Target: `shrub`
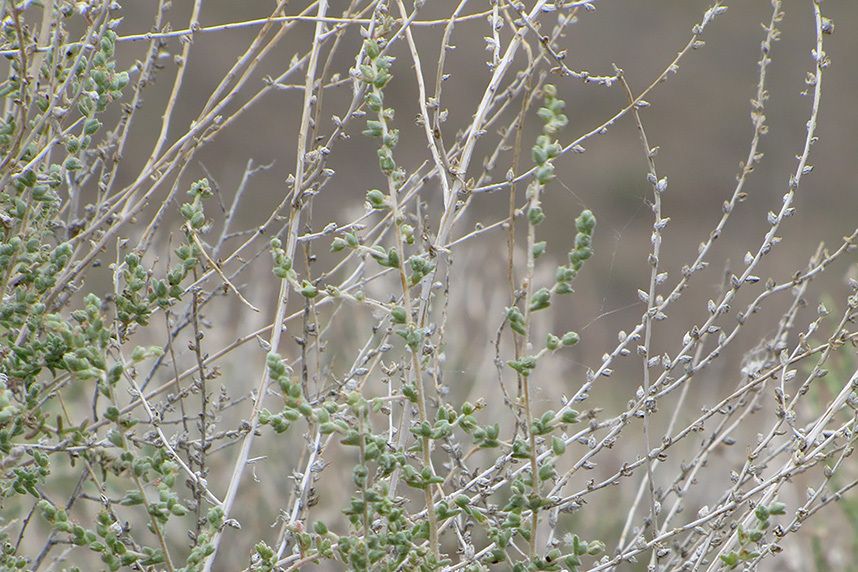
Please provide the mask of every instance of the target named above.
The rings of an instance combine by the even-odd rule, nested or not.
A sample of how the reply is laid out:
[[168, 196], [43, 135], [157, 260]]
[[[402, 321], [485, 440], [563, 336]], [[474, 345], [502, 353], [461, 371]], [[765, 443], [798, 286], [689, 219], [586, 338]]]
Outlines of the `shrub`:
[[[597, 2], [494, 2], [478, 8], [463, 3], [437, 21], [423, 16], [424, 2], [357, 1], [340, 11], [320, 0], [297, 12], [280, 1], [268, 18], [201, 26], [202, 0], [194, 1], [187, 25], [169, 25], [170, 2], [158, 2], [151, 33], [116, 3], [12, 0], [3, 4], [3, 115], [0, 119], [0, 509], [3, 569], [290, 570], [316, 565], [353, 570], [615, 570], [636, 563], [651, 570], [752, 569], [785, 550], [798, 566], [827, 565], [827, 547], [803, 554], [799, 532], [810, 518], [856, 486], [848, 462], [855, 436], [857, 375], [853, 363], [858, 283], [843, 300], [806, 310], [811, 282], [854, 252], [855, 230], [832, 249], [821, 248], [787, 278], [764, 277], [764, 259], [777, 248], [811, 165], [827, 58], [822, 44], [834, 26], [813, 1], [814, 47], [806, 78], [809, 114], [794, 170], [754, 243], [697, 320], [674, 309], [699, 283], [734, 212], [743, 206], [766, 132], [767, 75], [783, 13], [777, 0], [763, 29], [750, 142], [733, 189], [693, 258], [676, 273], [663, 248], [672, 196], [645, 127], [647, 97], [684, 65], [727, 9], [718, 1], [706, 10], [677, 54], [643, 91], [635, 92], [620, 67], [598, 74], [573, 69], [562, 46], [563, 37]], [[601, 214], [577, 207], [558, 212], [545, 201], [562, 183], [559, 164], [623, 121], [637, 128], [652, 220], [637, 304], [641, 316], [600, 359], [594, 357], [582, 324], [560, 327], [576, 304], [578, 279], [599, 271]], [[201, 150], [245, 119], [265, 94], [299, 92], [302, 107], [293, 133], [295, 166], [270, 209], [248, 190], [269, 166], [250, 160], [231, 199], [214, 176], [195, 177]], [[186, 128], [179, 119], [186, 75], [199, 65], [193, 39], [239, 29], [252, 37]], [[454, 126], [445, 92], [458, 26], [479, 27], [488, 47], [488, 83], [473, 101], [456, 102]], [[583, 132], [570, 126], [566, 93], [573, 82], [625, 98], [614, 115]], [[286, 38], [300, 38], [299, 29], [313, 34], [281, 75], [260, 77]], [[358, 181], [336, 174], [355, 143], [374, 157]], [[144, 101], [165, 85], [154, 142], [147, 140]], [[437, 67], [414, 37], [422, 26], [439, 31]], [[491, 224], [463, 225], [488, 202], [504, 210]], [[737, 381], [715, 384], [705, 374], [718, 364]], [[579, 375], [563, 367], [565, 354], [591, 365]], [[129, 65], [135, 41], [147, 45], [140, 59]], [[669, 325], [679, 344], [656, 339]], [[766, 320], [762, 340], [746, 327]], [[171, 56], [176, 70], [171, 81], [163, 75]], [[487, 242], [475, 257], [464, 246]], [[416, 89], [415, 101], [393, 93]], [[467, 368], [458, 383], [449, 368]], [[783, 312], [768, 308], [786, 298]], [[701, 222], [701, 213], [677, 213]]]

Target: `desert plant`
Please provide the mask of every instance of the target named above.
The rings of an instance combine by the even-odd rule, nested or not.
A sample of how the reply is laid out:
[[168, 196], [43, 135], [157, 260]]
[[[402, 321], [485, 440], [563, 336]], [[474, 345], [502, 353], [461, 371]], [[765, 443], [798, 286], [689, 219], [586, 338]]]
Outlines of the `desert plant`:
[[[782, 2], [774, 0], [763, 28], [748, 148], [734, 184], [691, 260], [678, 264], [664, 255], [672, 198], [645, 121], [651, 95], [683, 67], [728, 9], [719, 0], [704, 10], [675, 57], [638, 93], [617, 65], [598, 73], [575, 69], [562, 45], [566, 32], [590, 18], [597, 1], [460, 3], [436, 20], [424, 15], [432, 3], [391, 0], [354, 0], [337, 8], [322, 0], [297, 7], [280, 0], [266, 18], [202, 25], [203, 0], [187, 3], [188, 23], [176, 24], [173, 2], [153, 1], [151, 31], [115, 1], [9, 0], [3, 3], [1, 52], [7, 63], [0, 85], [0, 523], [2, 569], [293, 570], [314, 566], [354, 570], [616, 570], [636, 565], [649, 570], [753, 569], [784, 551], [796, 566], [825, 561], [825, 546], [806, 549], [800, 533], [824, 507], [844, 498], [857, 484], [849, 460], [855, 437], [858, 376], [853, 364], [858, 284], [852, 280], [839, 313], [807, 302], [812, 282], [854, 253], [857, 229], [784, 272], [768, 271], [764, 261], [781, 246], [817, 141], [823, 79], [830, 62], [822, 44], [834, 25], [812, 0], [813, 44], [805, 86], [810, 108], [794, 169], [737, 270], [728, 272], [700, 319], [676, 308], [697, 291], [717, 246], [746, 200], [767, 130], [768, 73], [783, 16]], [[562, 163], [623, 122], [635, 127], [642, 147], [639, 182], [649, 189], [643, 288], [632, 288], [641, 315], [600, 358], [592, 356], [583, 322], [567, 328], [567, 310], [588, 303], [576, 290], [580, 281], [599, 274], [604, 215], [582, 205], [552, 210]], [[265, 96], [299, 93], [300, 110], [287, 131], [290, 170], [265, 198], [248, 190], [276, 167], [251, 158], [232, 193], [198, 159], [261, 106], [283, 115]], [[236, 30], [249, 33], [249, 41], [187, 124], [181, 118], [188, 74], [203, 66], [193, 40]], [[454, 35], [460, 26], [479, 27], [488, 47], [488, 81], [473, 100], [452, 102]], [[573, 84], [623, 98], [610, 118], [593, 120], [566, 95]], [[436, 30], [437, 61], [418, 45], [417, 30]], [[309, 39], [280, 74], [279, 47], [300, 45], [301, 29]], [[504, 213], [483, 225], [473, 213], [499, 205]], [[358, 177], [345, 176], [354, 152], [362, 152]], [[564, 354], [590, 365], [578, 373], [565, 368]], [[477, 373], [457, 384], [451, 363]], [[592, 127], [569, 126], [571, 110]], [[825, 382], [830, 362], [848, 364]], [[158, 121], [147, 137], [151, 98]], [[704, 213], [674, 211], [702, 225]], [[727, 381], [706, 378], [716, 364]], [[740, 440], [746, 451], [724, 453]]]

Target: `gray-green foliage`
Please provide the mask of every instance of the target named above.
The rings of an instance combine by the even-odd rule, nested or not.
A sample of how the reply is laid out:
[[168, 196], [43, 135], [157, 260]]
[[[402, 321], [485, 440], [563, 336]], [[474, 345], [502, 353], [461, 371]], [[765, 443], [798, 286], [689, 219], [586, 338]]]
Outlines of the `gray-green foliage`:
[[[187, 521], [199, 508], [190, 509], [174, 451], [138, 439], [141, 419], [124, 409], [120, 386], [140, 380], [138, 367], [163, 357], [162, 347], [137, 347], [130, 341], [134, 334], [189, 297], [188, 281], [207, 270], [199, 239], [209, 227], [204, 203], [214, 195], [205, 178], [190, 185], [189, 200], [178, 207], [184, 238], [173, 250], [174, 264], [164, 275], [150, 269], [142, 252], [128, 251], [111, 266], [116, 289], [108, 300], [92, 292], [77, 297], [56, 279], [67, 274], [79, 247], [74, 237], [88, 224], [81, 220], [73, 230], [64, 223], [62, 194], [67, 180], [82, 177], [97, 164], [103, 112], [121, 101], [129, 72], [116, 70], [115, 33], [107, 23], [100, 29], [97, 50], [69, 49], [61, 59], [53, 50], [43, 59], [44, 74], [67, 87], [64, 94], [30, 93], [16, 78], [20, 60], [12, 58], [13, 75], [3, 83], [3, 97], [35, 100], [37, 112], [25, 119], [14, 113], [3, 119], [0, 146], [9, 166], [33, 163], [32, 169], [2, 172], [12, 181], [0, 195], [4, 224], [0, 263], [4, 296], [0, 311], [0, 332], [5, 350], [0, 355], [0, 451], [7, 456], [22, 450], [28, 460], [4, 475], [3, 497], [33, 497], [42, 519], [54, 529], [49, 542], [62, 541], [96, 553], [107, 569], [167, 567], [178, 570], [200, 570], [213, 551], [212, 536], [223, 528], [223, 510], [216, 505], [203, 512], [188, 552], [166, 555], [166, 526], [173, 520]], [[480, 407], [467, 402], [458, 407], [444, 405], [408, 430], [415, 440], [405, 449], [392, 448], [387, 435], [372, 429], [384, 403], [352, 389], [343, 399], [311, 400], [287, 363], [273, 351], [267, 361], [270, 378], [282, 395], [282, 410], [260, 410], [258, 421], [278, 434], [309, 425], [356, 453], [352, 476], [354, 493], [342, 513], [350, 526], [316, 520], [310, 530], [290, 530], [305, 557], [338, 560], [355, 570], [438, 569], [452, 561], [429, 545], [430, 521], [407, 514], [402, 491], [390, 490], [393, 476], [411, 489], [431, 492], [446, 480], [416, 458], [415, 451], [447, 442], [455, 435], [482, 450], [500, 450], [500, 427], [480, 417]], [[551, 501], [538, 495], [532, 482], [554, 479], [553, 458], [562, 456], [566, 447], [558, 432], [579, 418], [570, 408], [556, 415], [552, 410], [533, 420], [532, 432], [552, 439], [538, 476], [522, 473], [497, 493], [508, 500], [490, 515], [466, 495], [434, 503], [431, 527], [478, 526], [491, 542], [490, 551], [465, 569], [476, 570], [494, 562], [507, 562], [514, 570], [574, 570], [603, 547], [599, 542], [584, 543], [577, 536], [537, 557], [521, 560], [508, 551], [517, 538], [529, 539], [532, 534], [526, 514], [550, 506]], [[382, 35], [364, 42], [365, 61], [359, 67], [368, 117], [364, 134], [378, 140], [379, 170], [395, 194], [405, 178], [394, 157], [399, 132], [393, 126], [394, 110], [383, 102], [394, 59], [381, 51], [386, 41]], [[396, 210], [398, 244], [364, 246], [358, 233], [345, 232], [333, 239], [333, 253], [359, 251], [380, 266], [402, 273], [405, 287], [416, 291], [436, 271], [435, 257], [415, 241], [414, 228], [402, 210]], [[104, 494], [118, 487], [126, 492], [103, 506], [94, 522], [76, 521], [62, 505], [41, 491], [50, 488], [52, 460], [65, 454], [82, 461]], [[555, 286], [538, 290], [531, 302], [531, 311], [546, 308], [553, 293], [566, 294], [583, 261], [589, 258], [595, 218], [586, 210], [576, 219], [577, 232], [567, 265], [557, 267]], [[538, 170], [532, 185], [541, 189], [550, 181], [559, 144], [549, 138], [567, 123], [555, 88], [545, 86], [546, 103], [539, 113], [546, 125], [532, 152]], [[57, 408], [62, 388], [95, 388], [104, 405], [98, 405], [103, 421], [93, 419], [74, 426]], [[300, 276], [278, 237], [270, 241], [274, 275], [310, 301], [320, 293], [316, 285]], [[55, 153], [48, 162], [35, 160], [40, 131], [54, 129], [46, 117], [62, 108], [72, 124], [63, 133], [66, 154]], [[426, 333], [400, 303], [387, 306], [404, 349], [421, 357]], [[260, 540], [251, 561], [253, 570], [275, 570], [276, 551]], [[366, 194], [368, 206], [382, 214], [397, 208], [396, 200], [376, 188]], [[3, 557], [4, 569], [27, 567], [31, 561], [8, 544]], [[148, 535], [115, 514], [118, 508], [141, 513]], [[548, 338], [551, 351], [577, 343], [578, 335], [573, 332]], [[422, 396], [413, 381], [402, 386], [403, 398], [416, 405]], [[525, 376], [536, 363], [536, 357], [509, 363]], [[510, 328], [520, 333], [524, 318], [514, 306], [509, 315]], [[510, 454], [512, 459], [531, 455], [525, 442], [517, 439]], [[535, 225], [543, 219], [534, 206], [527, 217]], [[45, 451], [26, 445], [37, 440], [52, 444]], [[63, 5], [57, 9], [62, 18], [73, 18]], [[190, 504], [198, 508], [201, 498], [198, 489]], [[332, 286], [327, 293], [341, 296]], [[14, 34], [6, 39], [15, 47]]]
[[[168, 520], [189, 515], [178, 493], [177, 465], [166, 450], [144, 446], [130, 438], [139, 420], [123, 412], [117, 388], [124, 379], [137, 377], [136, 366], [161, 355], [161, 347], [136, 347], [128, 338], [136, 329], [148, 326], [154, 312], [170, 307], [184, 297], [183, 281], [200, 266], [198, 249], [191, 240], [174, 250], [178, 263], [165, 276], [154, 275], [133, 251], [112, 266], [119, 289], [109, 302], [93, 292], [76, 292], [70, 283], [70, 264], [80, 252], [79, 232], [101, 213], [89, 209], [86, 219], [75, 219], [62, 195], [91, 178], [94, 170], [106, 168], [100, 157], [116, 135], [103, 133], [101, 114], [120, 105], [130, 74], [117, 68], [115, 27], [120, 7], [116, 4], [103, 11], [87, 32], [94, 43], [85, 47], [79, 43], [46, 52], [37, 71], [24, 68], [39, 58], [9, 56], [10, 72], [0, 86], [0, 92], [12, 111], [0, 120], [2, 167], [0, 263], [0, 454], [11, 460], [23, 456], [21, 461], [6, 468], [0, 485], [5, 507], [20, 502], [14, 497], [30, 497], [37, 501], [38, 512], [54, 530], [50, 542], [63, 541], [96, 552], [107, 569], [158, 567], [166, 561], [162, 546], [137, 543], [137, 532], [120, 523], [113, 506], [134, 507], [149, 519], [148, 529], [161, 535]], [[100, 487], [134, 487], [102, 508], [94, 522], [77, 522], [42, 491], [51, 489], [52, 468], [70, 450], [70, 460], [83, 463]], [[94, 391], [108, 403], [98, 406], [106, 428], [96, 435], [91, 428], [97, 418], [71, 426], [68, 412], [59, 403], [67, 387], [77, 394]], [[179, 209], [191, 232], [200, 230], [206, 221], [201, 200], [211, 196], [207, 182], [201, 181], [191, 186], [192, 201]], [[16, 50], [28, 3], [3, 3], [5, 47]], [[52, 7], [57, 39], [67, 34], [63, 27], [77, 16], [73, 3], [58, 2]], [[6, 540], [2, 561], [3, 569], [29, 568], [31, 561]], [[188, 569], [197, 569], [205, 542], [202, 534], [188, 558]], [[40, 144], [55, 135], [62, 147], [40, 156]], [[32, 78], [37, 76], [41, 89], [33, 89]]]

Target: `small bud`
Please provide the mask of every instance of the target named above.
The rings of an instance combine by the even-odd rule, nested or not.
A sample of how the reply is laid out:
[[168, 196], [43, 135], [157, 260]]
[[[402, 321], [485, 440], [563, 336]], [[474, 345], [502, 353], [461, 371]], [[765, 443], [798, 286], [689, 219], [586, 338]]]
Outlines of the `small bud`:
[[309, 299], [315, 298], [318, 294], [318, 289], [312, 284], [305, 280], [302, 282], [302, 286], [300, 292], [303, 296]]
[[561, 414], [561, 422], [564, 424], [573, 424], [578, 422], [579, 412], [573, 409], [564, 409]]
[[372, 60], [376, 59], [380, 54], [380, 47], [377, 41], [372, 39], [367, 39], [364, 43], [365, 50], [368, 58]]
[[570, 331], [563, 335], [561, 341], [562, 345], [567, 346], [571, 346], [577, 344], [580, 340], [579, 336], [575, 331]]
[[542, 288], [534, 293], [531, 299], [530, 308], [531, 311], [536, 311], [544, 309], [550, 306], [550, 300], [551, 292], [546, 288]]
[[548, 333], [546, 343], [546, 348], [551, 351], [553, 351], [559, 348], [561, 344], [561, 340], [558, 336]]
[[401, 306], [395, 306], [391, 311], [391, 317], [394, 323], [401, 324], [406, 323], [407, 317], [406, 310]]
[[367, 192], [366, 198], [371, 207], [375, 209], [383, 209], [387, 207], [386, 200], [386, 195], [376, 188]]
[[534, 226], [538, 225], [544, 221], [545, 215], [541, 207], [535, 206], [529, 209], [527, 213], [528, 221]]

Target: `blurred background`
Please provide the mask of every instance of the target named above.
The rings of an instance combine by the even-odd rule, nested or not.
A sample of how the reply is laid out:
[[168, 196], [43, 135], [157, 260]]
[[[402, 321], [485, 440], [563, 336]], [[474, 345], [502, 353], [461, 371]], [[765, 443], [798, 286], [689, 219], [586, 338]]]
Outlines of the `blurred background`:
[[[550, 246], [536, 274], [547, 285], [574, 238], [573, 218], [585, 207], [596, 214], [595, 254], [575, 282], [575, 295], [560, 299], [538, 329], [580, 332], [582, 343], [555, 356], [536, 376], [536, 408], [558, 408], [559, 398], [576, 390], [588, 368], [598, 367], [602, 355], [615, 347], [618, 331], [634, 328], [644, 311], [636, 290], [647, 289], [652, 213], [646, 163], [633, 119], [627, 115], [601, 135], [586, 141], [584, 154], [568, 154], [555, 161], [557, 176], [543, 197], [548, 220], [538, 230]], [[736, 2], [705, 30], [705, 46], [692, 50], [649, 96], [641, 116], [651, 145], [659, 147], [655, 165], [670, 183], [661, 208], [671, 221], [664, 233], [662, 264], [672, 286], [720, 218], [722, 203], [731, 196], [753, 133], [749, 104], [756, 90], [760, 46], [771, 11], [769, 2]], [[803, 144], [811, 104], [805, 83], [815, 39], [811, 2], [788, 0], [768, 73], [767, 132], [759, 149], [766, 155], [745, 186], [749, 198], [737, 208], [709, 258], [709, 268], [693, 277], [692, 287], [655, 330], [654, 351], [674, 354], [688, 328], [707, 319], [706, 301], [719, 293], [725, 270], [741, 267], [746, 250], [757, 251], [767, 228], [766, 213], [779, 208]], [[858, 33], [858, 2], [825, 2], [823, 12], [834, 21], [835, 33], [824, 40], [832, 64], [825, 72], [817, 142], [811, 154], [812, 173], [804, 178], [796, 199], [797, 214], [781, 226], [783, 241], [762, 263], [759, 274], [782, 282], [804, 267], [822, 242], [833, 248], [858, 225], [858, 104]], [[557, 43], [569, 67], [603, 75], [620, 66], [635, 94], [650, 84], [685, 45], [710, 2], [693, 0], [593, 1], [594, 11], [582, 10]], [[289, 189], [303, 97], [302, 67], [279, 88], [270, 90], [198, 153], [181, 186], [208, 175], [230, 202], [249, 160], [271, 167], [252, 176], [235, 223], [241, 229], [259, 226]], [[495, 335], [508, 302], [505, 235], [499, 229], [462, 244], [456, 252], [451, 273], [450, 319], [443, 377], [454, 401], [488, 399], [488, 415], [504, 416], [493, 360]], [[227, 531], [219, 571], [246, 567], [251, 538], [273, 536], [304, 444], [301, 434], [289, 438], [259, 440], [251, 455], [257, 459], [242, 488], [236, 515], [243, 531]], [[337, 173], [314, 200], [312, 218], [302, 232], [319, 231], [330, 222], [345, 224], [363, 215], [365, 191], [385, 184], [377, 167], [376, 142], [361, 135], [363, 120], [351, 121], [347, 140], [338, 141], [328, 163]], [[491, 75], [484, 38], [491, 33], [484, 17], [459, 22], [453, 31], [441, 106], [450, 112], [442, 133], [448, 143], [467, 125]], [[195, 34], [168, 141], [184, 133], [218, 83], [255, 36], [256, 27]], [[775, 570], [853, 569], [854, 532], [848, 512], [833, 506], [783, 557], [768, 563]], [[782, 295], [766, 305], [713, 367], [696, 379], [686, 420], [736, 387], [745, 354], [773, 332], [791, 298]], [[264, 311], [255, 315], [236, 303], [209, 311], [206, 339], [210, 352], [269, 323], [278, 287], [266, 256], [240, 285], [247, 298]], [[397, 58], [385, 95], [401, 134], [396, 160], [409, 171], [430, 158], [418, 117], [417, 90], [407, 45], [400, 41], [392, 52]], [[135, 180], [157, 137], [182, 43], [177, 39], [167, 41], [156, 83], [147, 89], [120, 175], [123, 184]], [[571, 141], [602, 123], [627, 103], [623, 88], [596, 86], [558, 77], [551, 80], [566, 103], [570, 123], [558, 136], [561, 142]], [[592, 496], [590, 510], [570, 514], [562, 526], [587, 538], [603, 538], [612, 550], [626, 516], [638, 478]], [[349, 307], [329, 338], [330, 375], [344, 376], [374, 317], [364, 309]], [[293, 31], [264, 60], [242, 93], [252, 94], [304, 54], [312, 39], [313, 23], [296, 23]], [[257, 382], [265, 351], [249, 343], [218, 364], [223, 373], [216, 383], [232, 396], [245, 395]], [[810, 288], [798, 328], [813, 319], [819, 299], [842, 311], [855, 253], [842, 258]], [[641, 382], [639, 359], [618, 364], [611, 379], [599, 383], [587, 406], [620, 413]], [[735, 446], [719, 452], [710, 463], [726, 462], [706, 474], [687, 500], [689, 517], [707, 502], [707, 478], [721, 492], [756, 435], [752, 425]], [[275, 3], [270, 0], [210, 0], [202, 4], [201, 27], [268, 17]], [[476, 195], [452, 236], [457, 237], [507, 216], [508, 191]], [[334, 451], [317, 484], [320, 507], [334, 517], [352, 486]], [[444, 26], [416, 26], [414, 32], [431, 92]], [[350, 26], [329, 65], [329, 79], [346, 78], [361, 42], [358, 26]], [[149, 32], [157, 2], [127, 1], [119, 36]], [[318, 130], [325, 136], [333, 129], [332, 116], [345, 113], [352, 95], [350, 81], [327, 90]], [[606, 477], [639, 452], [637, 440], [600, 455], [588, 478]], [[235, 448], [220, 453], [208, 482], [218, 491], [227, 483]], [[420, 20], [448, 17], [455, 6], [451, 0], [431, 0], [420, 8]], [[435, 178], [423, 190], [431, 224], [437, 225], [441, 190]], [[173, 29], [187, 28], [192, 2], [173, 2], [168, 17]], [[127, 66], [143, 56], [147, 42], [123, 42], [118, 55]], [[335, 263], [326, 238], [314, 247], [319, 272]], [[278, 350], [289, 359], [298, 355], [298, 323]], [[683, 456], [681, 448], [666, 464], [659, 486], [668, 486]], [[531, 113], [522, 139], [527, 150], [539, 133], [539, 120]], [[479, 145], [469, 176], [474, 176], [497, 137]], [[511, 162], [506, 152], [491, 173], [490, 181], [502, 181]], [[469, 2], [464, 14], [490, 9], [488, 1]], [[250, 406], [246, 402], [224, 414], [241, 420]], [[167, 255], [171, 238], [167, 231], [159, 235], [159, 250]], [[347, 3], [335, 0], [328, 14], [341, 16]], [[759, 290], [741, 294], [735, 308], [748, 304]], [[813, 559], [821, 538], [828, 546], [825, 557]], [[286, 13], [297, 14], [306, 6], [291, 1]], [[395, 283], [373, 287], [380, 299]], [[529, 168], [528, 152], [515, 172]], [[225, 115], [243, 105], [241, 96]], [[670, 411], [656, 424], [663, 428]]]

